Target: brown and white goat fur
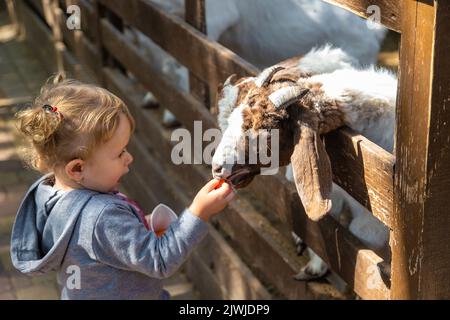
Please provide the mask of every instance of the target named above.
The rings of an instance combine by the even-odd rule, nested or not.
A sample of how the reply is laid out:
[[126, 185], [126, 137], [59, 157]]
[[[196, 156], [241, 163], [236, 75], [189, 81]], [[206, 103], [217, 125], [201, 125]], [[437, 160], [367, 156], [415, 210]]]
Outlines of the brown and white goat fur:
[[[348, 226], [350, 231], [366, 245], [375, 250], [382, 250], [388, 243], [388, 229], [369, 212], [338, 186], [332, 183], [331, 164], [320, 136], [330, 131], [346, 125], [359, 132], [388, 151], [393, 151], [394, 119], [397, 83], [395, 76], [384, 70], [371, 68], [357, 69], [353, 58], [340, 49], [326, 46], [320, 49], [315, 49], [301, 58], [294, 58], [266, 69], [256, 78], [243, 78], [233, 83], [233, 78], [229, 78], [221, 91], [218, 103], [219, 113], [219, 122], [222, 132], [222, 139], [214, 155], [212, 164], [214, 177], [228, 179], [238, 187], [244, 187], [260, 172], [261, 164], [230, 164], [230, 144], [242, 138], [248, 130], [256, 133], [261, 130], [279, 129], [279, 166], [292, 165], [287, 171], [288, 178], [294, 181], [307, 215], [313, 220], [318, 220], [326, 214], [330, 214], [338, 219], [344, 207], [351, 212], [351, 220]], [[311, 260], [297, 275], [297, 279], [305, 280], [320, 277], [326, 273], [327, 267], [321, 258], [308, 249]]]
[[[349, 55], [353, 57], [362, 65], [368, 65], [376, 60], [383, 39], [388, 29], [382, 26], [370, 26], [367, 21], [346, 10], [320, 0], [285, 0], [281, 1], [263, 0], [205, 0], [205, 16], [208, 38], [225, 46], [257, 67], [261, 68], [271, 65], [288, 57], [305, 54], [313, 47], [330, 43], [339, 47], [345, 47]], [[181, 90], [188, 91], [189, 87], [188, 70], [136, 29], [134, 37], [147, 54], [149, 61], [153, 62], [155, 68], [161, 71], [176, 86]], [[151, 2], [167, 13], [174, 15], [181, 19], [185, 18], [185, 0], [151, 0]], [[164, 114], [163, 123], [169, 126], [175, 123], [175, 117], [166, 110]], [[145, 99], [145, 104], [153, 105], [158, 103], [152, 94], [148, 93]]]

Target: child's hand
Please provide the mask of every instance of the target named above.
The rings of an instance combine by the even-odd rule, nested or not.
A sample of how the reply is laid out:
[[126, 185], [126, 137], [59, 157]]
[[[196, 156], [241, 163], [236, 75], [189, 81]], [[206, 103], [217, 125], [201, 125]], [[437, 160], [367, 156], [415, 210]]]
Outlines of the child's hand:
[[214, 179], [210, 181], [198, 192], [189, 208], [192, 213], [197, 216], [206, 221], [212, 216], [216, 214], [225, 208], [230, 201], [234, 198], [235, 194], [231, 186], [227, 183], [217, 179]]

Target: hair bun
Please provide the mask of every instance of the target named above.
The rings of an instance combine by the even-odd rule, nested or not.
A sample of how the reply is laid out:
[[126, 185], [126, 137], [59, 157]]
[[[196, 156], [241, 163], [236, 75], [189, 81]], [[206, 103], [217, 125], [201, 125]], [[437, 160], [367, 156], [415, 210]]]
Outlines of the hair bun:
[[18, 129], [35, 144], [43, 144], [47, 143], [57, 130], [62, 120], [58, 112], [53, 111], [52, 107], [48, 105], [44, 105], [43, 107], [38, 107], [31, 109], [26, 110], [19, 112], [17, 116], [18, 120]]

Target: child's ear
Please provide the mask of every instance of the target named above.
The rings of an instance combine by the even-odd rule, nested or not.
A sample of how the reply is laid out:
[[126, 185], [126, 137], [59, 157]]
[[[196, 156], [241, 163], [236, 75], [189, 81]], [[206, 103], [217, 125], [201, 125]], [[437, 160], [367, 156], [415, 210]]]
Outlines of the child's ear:
[[83, 160], [79, 159], [74, 159], [67, 163], [65, 167], [65, 172], [68, 177], [72, 180], [77, 182], [81, 182], [83, 178], [84, 162]]

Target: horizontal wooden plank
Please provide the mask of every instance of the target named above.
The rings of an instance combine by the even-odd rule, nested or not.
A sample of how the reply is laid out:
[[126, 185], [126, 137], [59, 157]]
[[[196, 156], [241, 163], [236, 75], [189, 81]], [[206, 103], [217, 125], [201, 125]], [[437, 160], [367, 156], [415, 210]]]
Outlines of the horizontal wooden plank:
[[[134, 155], [135, 161], [130, 167], [130, 171], [131, 177], [135, 179], [126, 186], [128, 192], [141, 201], [146, 201], [142, 207], [148, 214], [157, 203], [164, 203], [172, 207], [177, 213], [181, 212], [183, 208], [189, 205], [190, 199], [184, 194], [179, 185], [174, 184], [175, 179], [170, 176], [174, 173], [167, 170], [163, 169], [140, 141], [139, 136], [135, 136], [130, 142], [129, 147], [130, 152]], [[229, 299], [269, 299], [270, 295], [260, 282], [254, 276], [248, 268], [238, 257], [229, 246], [213, 228], [211, 228], [209, 238], [202, 242], [196, 251], [197, 258], [201, 260], [210, 270], [214, 276], [215, 280], [224, 288], [227, 294], [224, 298]]]
[[62, 57], [62, 66], [68, 77], [76, 79], [86, 83], [94, 83], [98, 84], [98, 79], [93, 73], [88, 71], [73, 55], [65, 46], [63, 43], [58, 43], [57, 49], [60, 53]]
[[[297, 195], [295, 191], [289, 190], [289, 186], [285, 186], [281, 189], [286, 193], [286, 197], [273, 197], [273, 192], [271, 192], [271, 196], [267, 199], [281, 198], [285, 201], [285, 205], [289, 207], [283, 207], [282, 206], [284, 214], [296, 215], [300, 214], [297, 211], [302, 209], [295, 209], [295, 206], [292, 204], [297, 204], [297, 206], [301, 206]], [[162, 129], [151, 130], [152, 126], [146, 125], [145, 128], [146, 132], [145, 136], [152, 137], [149, 142], [149, 144], [156, 144], [159, 146], [156, 149], [161, 151], [166, 150], [162, 153], [167, 157], [170, 156], [171, 143], [166, 140], [166, 143], [163, 143], [163, 146], [158, 145], [168, 137], [161, 139], [157, 138], [158, 132]], [[190, 181], [191, 185], [197, 188], [205, 181], [198, 178], [196, 178], [196, 174], [191, 172], [188, 167], [179, 170], [184, 174], [183, 178], [187, 181]], [[314, 250], [318, 251], [320, 246], [322, 242], [317, 240], [317, 238], [321, 238], [323, 231], [319, 229], [319, 236], [315, 235], [309, 235], [305, 232], [299, 232], [307, 241]], [[331, 257], [331, 265], [338, 268], [342, 268], [346, 270], [354, 270], [354, 265], [347, 268], [339, 265], [337, 255], [336, 253], [332, 259]], [[360, 262], [366, 260], [363, 255], [362, 258], [357, 255], [354, 255], [353, 258], [354, 263], [360, 265], [372, 265], [369, 263]], [[353, 252], [357, 252], [363, 249], [354, 238], [353, 241], [349, 241], [349, 246], [352, 245]], [[336, 226], [334, 221], [330, 218], [326, 224], [325, 222], [325, 230], [336, 227], [338, 230], [342, 229], [338, 226]], [[290, 218], [294, 225], [298, 225], [299, 223], [297, 217], [291, 218]], [[363, 296], [368, 297], [369, 295], [362, 292], [362, 289], [358, 289], [360, 294]], [[356, 286], [366, 280], [355, 281], [355, 286]], [[137, 114], [138, 121], [145, 118], [141, 115]], [[153, 118], [153, 125], [158, 125], [158, 120]], [[353, 272], [349, 271], [348, 276], [349, 278], [353, 277]], [[326, 241], [330, 241], [334, 239], [334, 234], [327, 237], [332, 237]], [[351, 260], [345, 260], [344, 265], [349, 263], [351, 265]], [[330, 254], [323, 250], [323, 256], [330, 255]], [[275, 189], [266, 188], [268, 185], [264, 183], [266, 190], [273, 190]], [[208, 173], [205, 173], [204, 177], [207, 178]], [[303, 221], [302, 223], [304, 226], [307, 222]], [[348, 235], [342, 238], [347, 239]], [[384, 287], [381, 284], [382, 292]], [[375, 269], [370, 269], [370, 271], [375, 271]], [[344, 247], [343, 251], [348, 250]], [[373, 258], [369, 261], [375, 261]], [[166, 158], [167, 162], [170, 158]], [[286, 209], [287, 209], [289, 213], [286, 213]], [[274, 179], [269, 179], [276, 181], [274, 177]], [[377, 294], [370, 296], [377, 296]], [[335, 262], [333, 264], [333, 258]], [[260, 190], [264, 188], [260, 188]], [[135, 100], [139, 101], [138, 99]]]
[[344, 128], [333, 132], [325, 136], [326, 149], [332, 163], [333, 177], [334, 182], [340, 185], [352, 195], [357, 200], [372, 212], [374, 216], [384, 223], [387, 227], [392, 227], [391, 217], [393, 209], [393, 182], [395, 158], [393, 155], [370, 141], [361, 135], [348, 128]]
[[[198, 246], [186, 262], [186, 272], [204, 299], [270, 299], [271, 296], [264, 287], [217, 231], [210, 226], [209, 234]], [[151, 179], [141, 169], [140, 165], [133, 165], [130, 171], [123, 180], [127, 194], [138, 202], [141, 207], [148, 213], [160, 202], [170, 205], [178, 214], [188, 202], [187, 197], [183, 197], [181, 190], [167, 192], [166, 183]], [[145, 151], [143, 146], [135, 137], [132, 142], [131, 152], [140, 159], [145, 159], [147, 170], [158, 170], [153, 165], [157, 161], [149, 162], [151, 156]], [[162, 188], [166, 189], [165, 194], [161, 198]]]
[[374, 15], [374, 11], [369, 9], [374, 7], [370, 6], [377, 6], [377, 11], [380, 14], [381, 24], [390, 29], [397, 32], [401, 32], [401, 13], [399, 9], [399, 4], [397, 0], [321, 0], [340, 7], [341, 7], [358, 15], [366, 19]]
[[65, 15], [67, 20], [68, 15], [67, 12], [67, 7], [71, 5], [75, 5], [79, 6], [80, 10], [81, 25], [81, 29], [83, 32], [90, 40], [95, 42], [97, 39], [97, 31], [95, 30], [96, 26], [97, 15], [95, 11], [95, 8], [92, 2], [87, 0], [65, 0], [67, 1], [60, 2], [61, 8]]
[[[359, 158], [355, 156], [355, 150], [350, 147], [356, 145], [353, 136], [345, 132], [329, 135], [333, 142], [328, 150], [331, 158], [336, 160], [332, 165], [336, 164], [335, 179], [347, 191], [376, 215], [384, 223], [389, 226], [389, 216], [392, 206], [392, 156], [361, 136], [357, 136], [357, 145], [361, 150]], [[193, 121], [202, 120], [204, 129], [216, 127], [215, 121], [211, 115], [198, 101], [188, 94], [178, 91], [163, 75], [159, 75], [141, 53], [126, 39], [106, 21], [102, 21], [102, 36], [109, 51], [139, 79], [148, 89], [154, 93], [164, 106], [168, 107], [186, 127], [193, 133]], [[360, 170], [353, 170], [350, 179], [348, 173], [348, 168], [356, 168]], [[331, 146], [346, 146], [344, 155], [340, 148]], [[376, 165], [365, 165], [372, 163]], [[385, 168], [384, 172], [379, 170]], [[381, 173], [385, 174], [380, 178]]]
[[[362, 258], [357, 255], [355, 259], [356, 259], [357, 262], [359, 262], [359, 265], [365, 266], [369, 266], [374, 265], [372, 264], [376, 262], [376, 259], [372, 257], [371, 259], [366, 259], [367, 254], [363, 254]], [[246, 217], [240, 216], [239, 215], [239, 210], [237, 210], [235, 214], [239, 219], [243, 219]], [[255, 236], [255, 239], [259, 240], [255, 242], [256, 244], [254, 245], [259, 245], [259, 241], [261, 237], [262, 236]], [[277, 252], [279, 248], [274, 248], [276, 249], [272, 249], [272, 252]], [[330, 228], [326, 226], [325, 229], [326, 230], [330, 230]], [[342, 236], [342, 239], [346, 240], [346, 236]], [[208, 177], [206, 176], [210, 174], [207, 174], [205, 170], [205, 174], [204, 177]], [[339, 263], [333, 263], [336, 265], [339, 267]], [[337, 260], [336, 261], [340, 259], [334, 258], [330, 258], [335, 260]], [[343, 251], [348, 252], [348, 250], [346, 249], [344, 250], [343, 248]], [[360, 282], [355, 282], [355, 285], [359, 283], [362, 283]], [[329, 235], [326, 237], [330, 238], [331, 236]], [[268, 226], [271, 224], [267, 223], [267, 227]], [[331, 254], [327, 252], [328, 256], [329, 255]], [[233, 225], [235, 224], [230, 224], [230, 226]], [[355, 252], [356, 249], [352, 251]], [[368, 262], [363, 262], [367, 260]], [[243, 225], [246, 225], [244, 222]], [[332, 263], [331, 263], [332, 266], [334, 264]], [[358, 264], [354, 264], [357, 266]], [[257, 234], [257, 232], [254, 233]], [[342, 233], [345, 234], [345, 232]], [[308, 239], [308, 237], [305, 238]], [[357, 245], [356, 248], [358, 248]], [[352, 274], [351, 271], [350, 274]], [[241, 222], [243, 222], [242, 220]], [[352, 243], [351, 241], [350, 243]], [[242, 243], [241, 245], [243, 245]], [[270, 252], [269, 250], [268, 252]], [[328, 259], [330, 259], [329, 257]], [[344, 269], [346, 269], [345, 267]], [[360, 288], [359, 290], [361, 290]]]
[[27, 2], [18, 1], [16, 4], [18, 12], [18, 17], [20, 21], [25, 29], [25, 33], [26, 41], [34, 48], [37, 55], [44, 64], [45, 68], [51, 73], [57, 71], [56, 58], [56, 51], [53, 39], [53, 35], [51, 29], [44, 23], [42, 19], [38, 18], [35, 12], [28, 7]]
[[151, 211], [159, 202], [153, 191], [145, 179], [141, 176], [137, 170], [131, 170], [122, 180], [121, 192], [125, 191], [126, 195], [138, 203], [139, 205], [144, 211], [147, 214], [151, 213]]
[[159, 114], [154, 110], [140, 109], [144, 92], [139, 92], [135, 84], [117, 71], [110, 68], [104, 68], [105, 82], [106, 88], [123, 99], [123, 100], [127, 105], [135, 119], [136, 123], [136, 129], [147, 148], [154, 149], [158, 151], [155, 155], [159, 160], [166, 159], [170, 156], [172, 145], [168, 140], [170, 141], [170, 136], [168, 136], [164, 139], [155, 141], [154, 137], [158, 137], [158, 135], [167, 134], [164, 130], [161, 131], [158, 129], [163, 128], [158, 118]]
[[217, 279], [212, 271], [207, 264], [203, 262], [201, 258], [198, 255], [196, 251], [194, 251], [189, 259], [186, 261], [185, 268], [187, 276], [194, 285], [197, 290], [199, 291], [200, 299], [205, 300], [229, 300], [229, 295], [224, 286]]
[[64, 43], [58, 42], [54, 42], [52, 31], [42, 20], [37, 18], [35, 13], [22, 1], [17, 4], [19, 12], [19, 18], [25, 26], [26, 34], [26, 38], [46, 67], [50, 74], [58, 71], [57, 58], [60, 54], [62, 61], [62, 66], [69, 76], [85, 82], [92, 83], [97, 81], [92, 71], [88, 71], [80, 65], [78, 60], [74, 58], [73, 54], [67, 48]]
[[[152, 133], [151, 139], [154, 149], [163, 151], [158, 156], [165, 155], [165, 159], [161, 159], [159, 160], [175, 169], [179, 180], [189, 181], [189, 188], [185, 189], [184, 192], [187, 196], [191, 198], [195, 195], [195, 191], [199, 189], [209, 178], [208, 170], [200, 169], [199, 166], [191, 166], [191, 165], [180, 168], [172, 164], [170, 160], [170, 153], [164, 151], [171, 147], [170, 143], [167, 139], [168, 137], [160, 133], [165, 131], [161, 124], [154, 119], [147, 116], [148, 121], [143, 129], [138, 128], [141, 135], [147, 135], [147, 133]], [[107, 79], [107, 83], [114, 83], [115, 90], [121, 90], [122, 86], [121, 83], [126, 83], [126, 79], [115, 71], [106, 68], [105, 77]], [[135, 105], [130, 107], [138, 118], [144, 117], [144, 116]], [[294, 271], [292, 269], [288, 276], [285, 280], [291, 281], [291, 276]], [[130, 94], [130, 88], [127, 89], [125, 84], [125, 87], [124, 93]], [[296, 284], [296, 290], [303, 285]], [[279, 257], [279, 254], [274, 250], [271, 251]], [[153, 129], [148, 129], [154, 126], [157, 127]], [[115, 92], [120, 96], [122, 96], [119, 92]]]
[[55, 16], [57, 21], [58, 21], [63, 38], [65, 44], [78, 61], [84, 65], [89, 71], [91, 73], [97, 76], [101, 74], [101, 56], [98, 51], [95, 45], [86, 37], [84, 32], [80, 30], [69, 30], [66, 26], [66, 17], [63, 11], [59, 7], [55, 11]]
[[211, 271], [215, 278], [227, 292], [227, 299], [243, 299], [247, 300], [262, 299], [271, 299], [272, 296], [246, 265], [232, 248], [214, 228], [210, 226], [208, 238], [201, 242], [195, 253], [206, 265]]
[[[149, 1], [135, 0], [128, 1], [116, 0], [99, 0], [103, 5], [125, 20], [128, 24], [138, 29], [153, 40], [156, 43], [189, 69], [193, 73], [204, 81], [211, 85], [222, 82], [231, 74], [236, 73], [239, 77], [245, 75], [258, 73], [258, 69], [238, 56], [228, 49], [215, 42], [210, 41], [206, 36], [184, 21], [168, 14], [158, 8]], [[189, 50], [185, 50], [188, 43]]]
[[189, 94], [181, 91], [163, 75], [159, 74], [152, 65], [137, 48], [108, 22], [102, 18], [101, 29], [102, 38], [105, 47], [113, 57], [114, 57], [134, 75], [140, 82], [143, 86], [154, 94], [162, 105], [169, 109], [186, 128], [193, 132], [194, 121], [201, 120], [204, 129], [216, 127], [216, 121], [209, 112], [201, 103]]
[[[134, 161], [130, 166], [130, 171], [132, 171], [139, 176], [152, 192], [157, 200], [157, 203], [163, 203], [170, 205], [176, 196], [176, 194], [171, 195], [172, 189], [168, 187], [165, 181], [170, 178], [170, 174], [164, 168], [148, 151], [143, 144], [139, 142], [139, 138], [137, 135], [131, 139], [127, 148], [134, 157]], [[184, 208], [180, 207], [174, 207], [173, 209], [178, 212]], [[145, 208], [149, 214], [153, 208]]]
[[[194, 285], [200, 296], [200, 299], [205, 300], [228, 300], [228, 293], [224, 287], [219, 282], [212, 271], [206, 263], [198, 256], [196, 252], [193, 252], [190, 258], [186, 262], [185, 266], [186, 274], [189, 279]], [[207, 241], [206, 239], [203, 241]]]
[[[327, 151], [331, 161], [335, 182], [341, 186], [351, 195], [367, 208], [382, 222], [387, 226], [391, 227], [393, 188], [393, 178], [394, 156], [351, 130], [347, 128], [333, 132], [326, 136]], [[281, 220], [289, 225], [293, 224], [292, 210], [287, 210], [293, 201], [298, 202], [299, 198], [293, 183], [288, 182], [281, 171], [276, 176], [259, 176], [246, 188], [252, 191], [265, 206], [277, 213]]]
[[159, 114], [157, 110], [151, 110], [140, 108], [143, 93], [138, 91], [133, 83], [127, 78], [116, 70], [109, 68], [104, 68], [105, 82], [107, 88], [117, 95], [122, 98], [129, 108], [136, 120], [136, 130], [141, 140], [149, 149], [153, 151], [158, 160], [173, 169], [178, 171], [178, 175], [181, 175], [186, 181], [190, 181], [192, 190], [198, 190], [206, 181], [194, 174], [189, 168], [201, 165], [188, 165], [182, 164], [177, 166], [171, 162], [171, 152], [173, 147], [176, 143], [170, 140], [171, 133], [163, 127], [159, 118]]
[[[333, 162], [334, 180], [365, 206], [373, 212], [375, 216], [388, 226], [390, 226], [389, 216], [392, 211], [392, 178], [393, 158], [361, 136], [350, 134], [346, 131], [339, 131], [330, 135], [327, 140], [334, 142], [328, 144], [328, 151]], [[214, 121], [208, 112], [206, 112], [196, 100], [185, 94], [180, 94], [181, 100], [185, 100], [186, 105], [194, 105], [194, 108], [200, 116], [185, 112], [186, 106], [178, 108], [178, 103], [173, 101], [171, 92], [176, 89], [170, 88], [170, 83], [166, 81], [168, 85], [164, 87], [164, 81], [155, 81], [154, 77], [146, 76], [152, 80], [145, 81], [152, 85], [152, 89], [159, 86], [158, 95], [159, 100], [165, 101], [164, 105], [177, 109], [175, 113], [181, 119], [188, 119], [182, 121], [188, 128], [192, 126], [194, 120], [201, 120], [206, 118], [208, 123], [207, 128], [211, 126]], [[89, 45], [84, 36], [76, 40], [73, 32], [65, 32], [66, 38], [71, 47], [83, 52], [76, 57], [90, 56], [83, 60], [90, 63], [93, 68], [96, 64], [92, 60], [99, 56], [93, 46]], [[112, 51], [123, 58], [121, 62], [133, 61], [133, 71], [143, 73], [146, 68], [140, 68], [145, 59], [136, 51], [125, 49], [126, 53], [122, 55], [120, 50]], [[109, 24], [105, 23], [104, 33], [108, 35], [107, 40], [109, 41], [111, 50], [128, 46], [125, 39]], [[137, 54], [140, 60], [134, 59], [133, 53]], [[155, 83], [163, 83], [162, 87], [154, 84]], [[75, 41], [79, 42], [81, 38], [81, 45], [77, 45]], [[152, 71], [144, 73], [148, 76]], [[360, 152], [355, 148], [361, 148]]]
[[341, 276], [354, 291], [357, 294], [364, 299], [389, 299], [390, 293], [390, 280], [385, 268], [386, 261], [374, 252], [368, 249], [363, 245], [355, 237], [342, 227], [332, 217], [327, 216], [318, 222], [314, 222], [308, 219], [303, 212], [304, 208], [298, 206], [294, 221], [294, 230], [323, 260], [327, 262], [331, 269]]
[[26, 0], [24, 1], [22, 0], [32, 11], [38, 14], [38, 18], [44, 21], [49, 25], [51, 25], [51, 20], [48, 14], [45, 9], [44, 1], [48, 4], [48, 0]]
[[[327, 217], [318, 223], [312, 223], [305, 215], [297, 194], [291, 191], [287, 192], [290, 197], [284, 209], [291, 212], [292, 228], [306, 240], [308, 244], [328, 262], [362, 297], [367, 298], [381, 297], [386, 298], [388, 290], [377, 267], [382, 259], [372, 252], [363, 247], [358, 240], [337, 224], [331, 217]], [[253, 262], [277, 288], [288, 296], [292, 297], [300, 295], [298, 282], [291, 283], [291, 276], [300, 268], [295, 259], [291, 257], [286, 250], [289, 246], [282, 241], [282, 237], [277, 237], [278, 232], [272, 227], [269, 221], [257, 213], [245, 199], [241, 199], [234, 202], [218, 220], [220, 224], [232, 237], [234, 242], [249, 259], [261, 259]], [[159, 123], [152, 118], [140, 132], [146, 136], [146, 132], [152, 133], [151, 142], [155, 149], [165, 151], [161, 154], [169, 157], [160, 161], [166, 164], [170, 164], [170, 142], [167, 137], [160, 133], [165, 131]], [[189, 183], [189, 189], [185, 192], [192, 192], [210, 178], [210, 170], [199, 166], [190, 165], [176, 171], [177, 177], [184, 181]], [[116, 71], [106, 69], [105, 75], [109, 83], [114, 83], [117, 90], [121, 90], [122, 84], [128, 81]], [[139, 118], [144, 116], [138, 107], [133, 107]], [[127, 88], [118, 96], [130, 95], [130, 87]], [[366, 290], [368, 278], [373, 282], [371, 288]], [[264, 252], [264, 255], [253, 256], [255, 252]], [[148, 129], [153, 126], [160, 126], [153, 129]], [[275, 199], [273, 192], [270, 199]], [[276, 177], [266, 177], [271, 179]], [[345, 255], [345, 259], [340, 258]]]
[[[203, 271], [200, 278], [208, 280], [205, 286], [211, 287], [213, 281], [217, 282], [225, 289], [227, 289], [226, 294], [221, 297], [225, 299], [269, 299], [270, 295], [255, 276], [251, 272], [213, 228], [211, 228], [209, 237], [202, 243], [201, 252], [197, 250], [190, 262], [194, 262], [197, 267], [201, 263], [204, 268], [208, 268], [211, 261], [205, 258], [211, 259], [214, 255], [218, 255], [218, 259], [214, 258], [215, 264], [215, 270], [209, 270], [210, 275], [209, 279]], [[135, 160], [130, 172], [124, 179], [124, 185], [127, 191], [135, 197], [139, 199], [141, 206], [149, 212], [157, 203], [164, 202], [169, 204], [178, 203], [178, 205], [171, 205], [174, 209], [179, 211], [182, 206], [186, 204], [186, 200], [180, 205], [180, 199], [173, 200], [174, 192], [169, 193], [161, 179], [165, 179], [164, 172], [154, 159], [149, 154], [145, 152], [143, 145], [133, 139], [130, 144], [129, 149], [135, 156]], [[65, 50], [65, 55], [71, 68], [81, 67], [74, 58], [71, 53]], [[197, 268], [189, 275], [199, 274], [199, 269]], [[206, 295], [205, 298], [219, 298], [219, 296]], [[205, 252], [212, 253], [207, 255], [205, 257]], [[180, 190], [174, 194], [181, 194]]]

